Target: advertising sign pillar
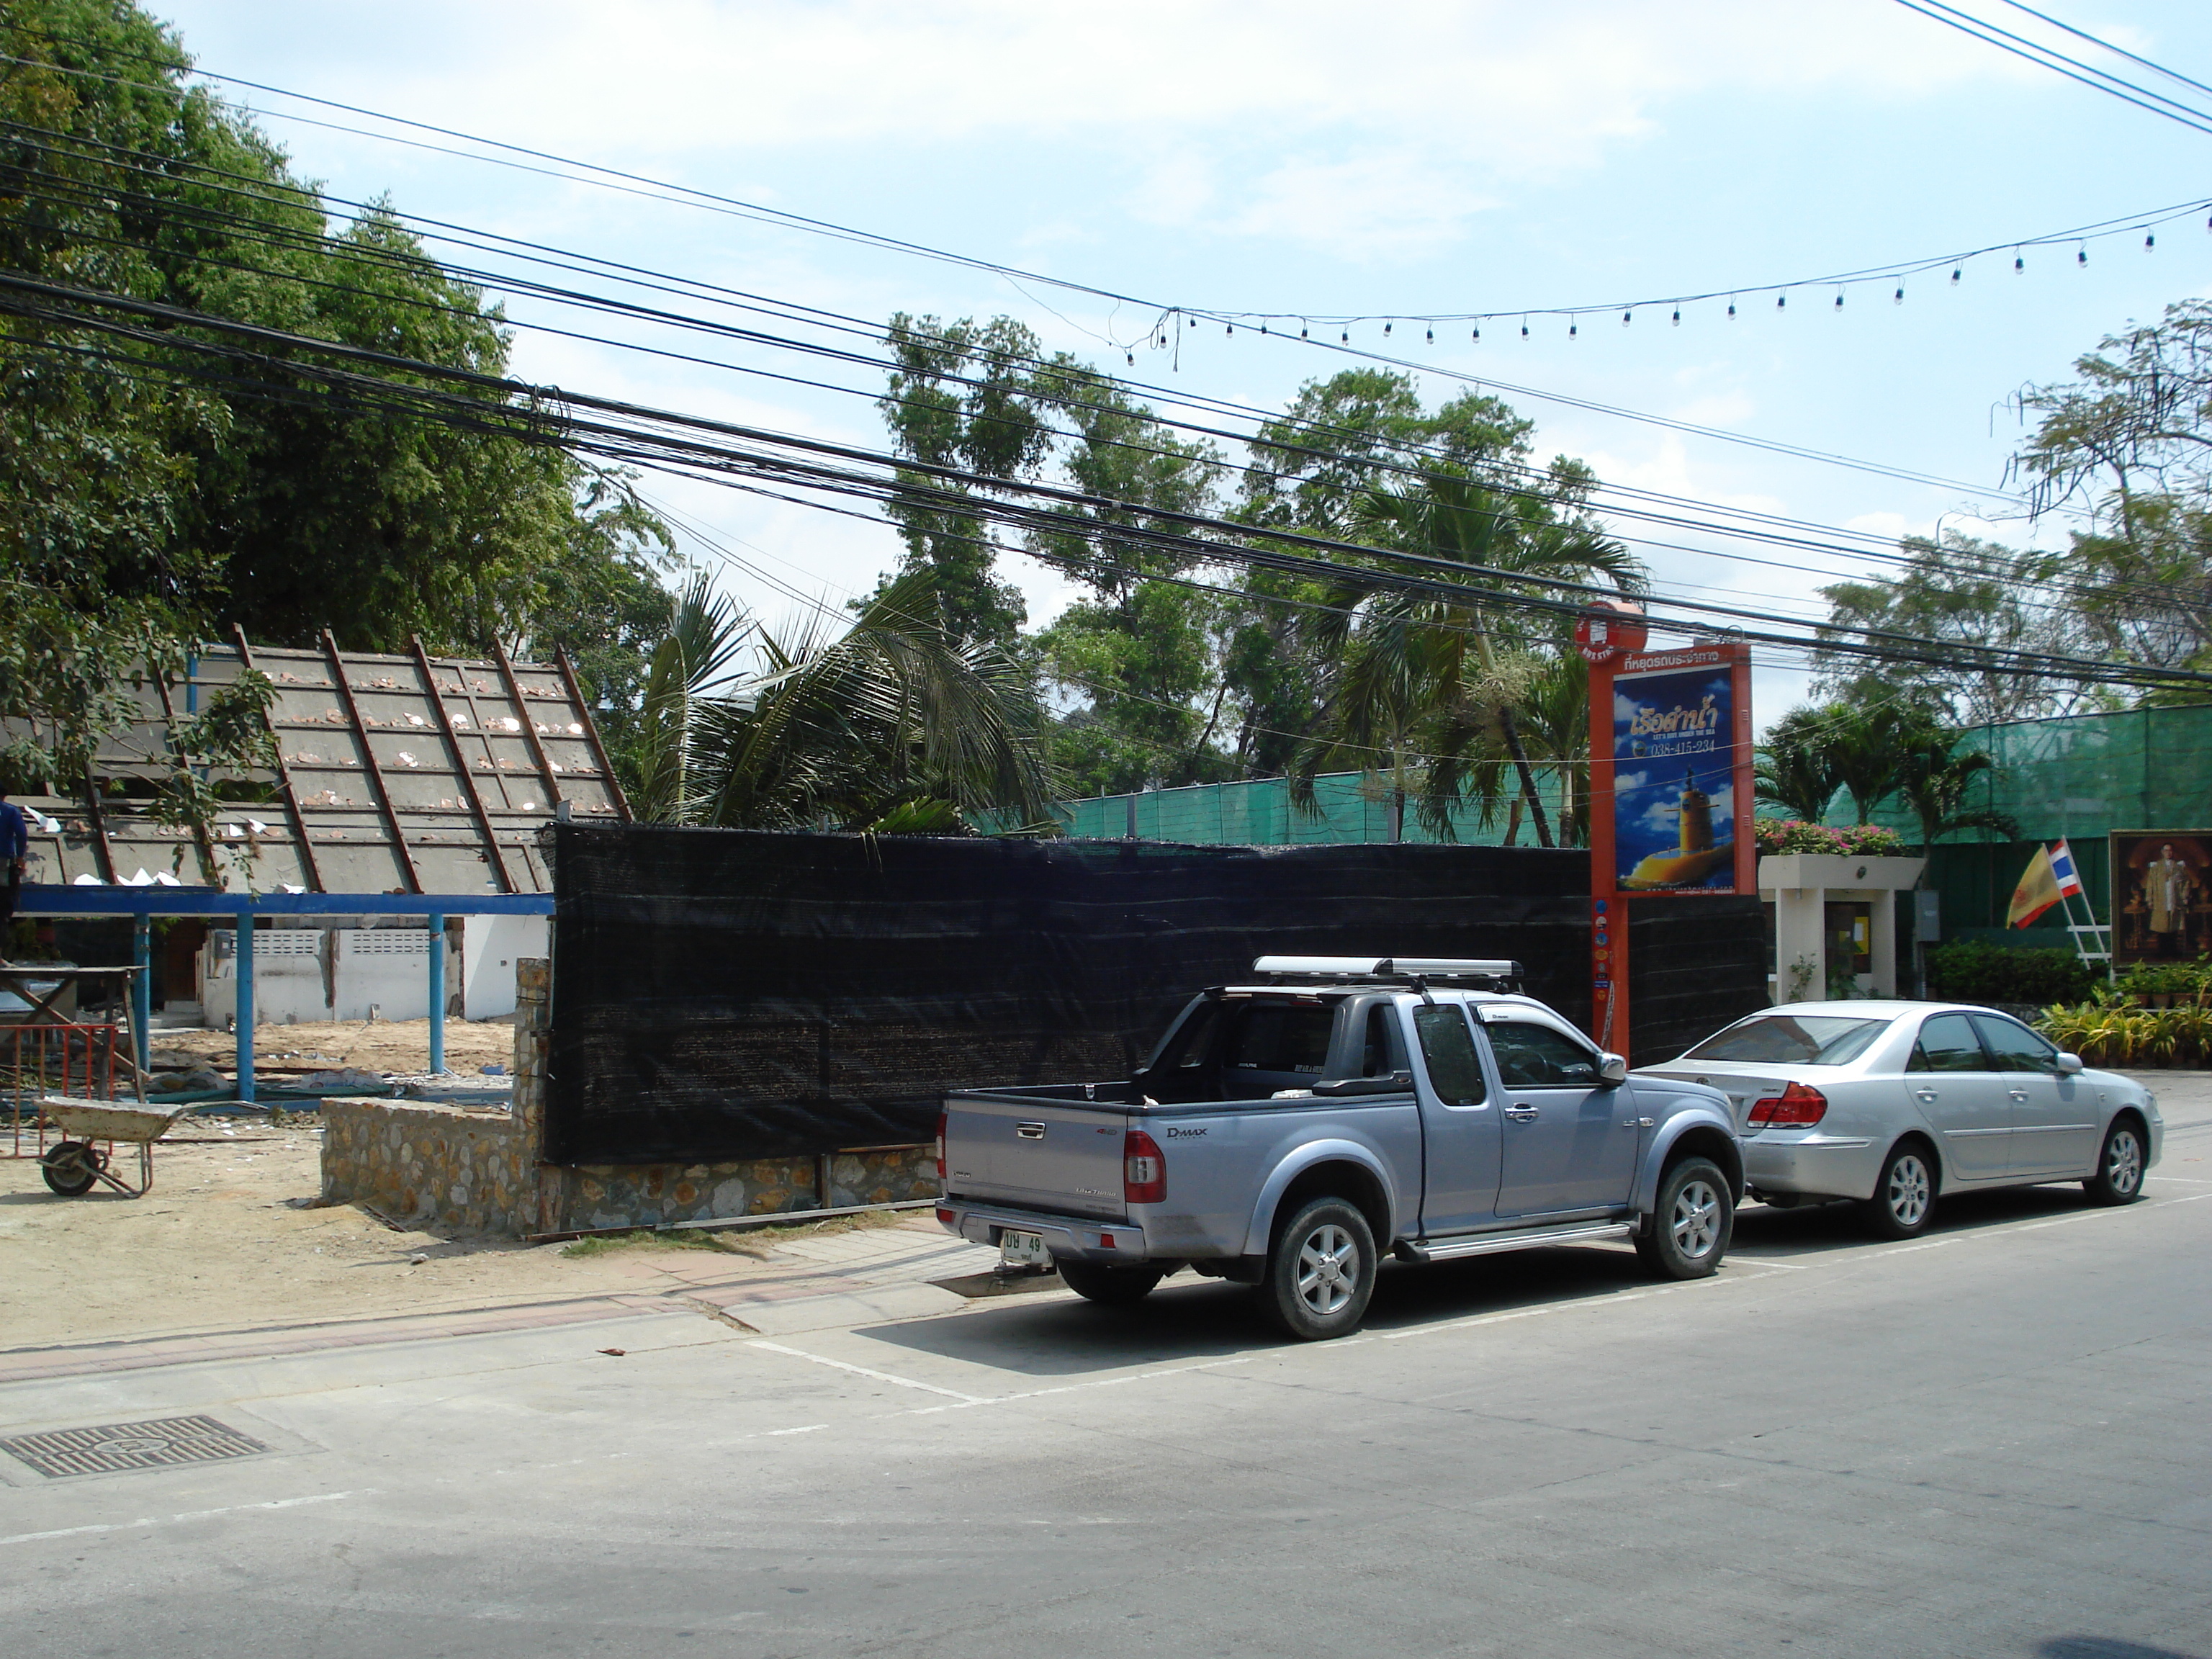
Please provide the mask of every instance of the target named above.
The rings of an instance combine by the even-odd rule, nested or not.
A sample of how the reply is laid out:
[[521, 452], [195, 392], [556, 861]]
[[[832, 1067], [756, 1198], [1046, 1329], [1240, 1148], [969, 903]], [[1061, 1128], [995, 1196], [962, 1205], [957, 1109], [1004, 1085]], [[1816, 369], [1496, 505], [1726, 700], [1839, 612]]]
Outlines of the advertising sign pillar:
[[1756, 893], [1756, 852], [1753, 830], [1752, 727], [1749, 646], [1739, 641], [1701, 643], [1674, 650], [1646, 652], [1641, 622], [1588, 618], [1577, 629], [1577, 641], [1590, 665], [1591, 1034], [1604, 1049], [1631, 1055], [1630, 908], [1638, 896]]

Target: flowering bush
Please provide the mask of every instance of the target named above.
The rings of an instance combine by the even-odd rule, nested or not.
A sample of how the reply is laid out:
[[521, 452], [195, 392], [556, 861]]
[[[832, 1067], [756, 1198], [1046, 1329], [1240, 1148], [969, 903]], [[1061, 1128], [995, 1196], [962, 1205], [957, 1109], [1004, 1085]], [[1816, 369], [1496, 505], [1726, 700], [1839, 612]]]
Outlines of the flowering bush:
[[1886, 856], [1903, 854], [1907, 846], [1895, 831], [1875, 825], [1833, 828], [1795, 819], [1784, 820], [1761, 817], [1754, 818], [1754, 836], [1760, 854], [1828, 854], [1851, 856]]

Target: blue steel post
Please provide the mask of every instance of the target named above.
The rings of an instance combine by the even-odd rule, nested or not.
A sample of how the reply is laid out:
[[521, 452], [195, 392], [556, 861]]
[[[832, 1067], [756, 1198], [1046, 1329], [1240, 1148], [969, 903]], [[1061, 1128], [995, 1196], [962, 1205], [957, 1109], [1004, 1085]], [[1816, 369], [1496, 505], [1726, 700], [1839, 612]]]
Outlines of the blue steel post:
[[253, 1073], [253, 1001], [254, 919], [250, 913], [237, 916], [235, 963], [236, 1009], [235, 1017], [237, 1098], [249, 1103], [255, 1099]]
[[131, 979], [131, 1000], [135, 1063], [142, 1076], [149, 1070], [150, 1054], [151, 991], [150, 987], [150, 917], [143, 911], [133, 919], [133, 962], [139, 970]]
[[445, 1072], [446, 954], [445, 917], [434, 912], [425, 919], [428, 929], [429, 1024], [428, 1071], [434, 1074]]

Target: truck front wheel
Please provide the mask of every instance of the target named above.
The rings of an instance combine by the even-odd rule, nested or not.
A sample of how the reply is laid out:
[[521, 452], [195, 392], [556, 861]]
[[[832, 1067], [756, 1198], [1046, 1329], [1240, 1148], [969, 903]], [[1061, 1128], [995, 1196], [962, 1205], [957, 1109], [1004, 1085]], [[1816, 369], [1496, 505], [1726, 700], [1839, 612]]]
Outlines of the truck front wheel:
[[1133, 1304], [1149, 1294], [1166, 1275], [1157, 1267], [1121, 1267], [1068, 1260], [1060, 1261], [1057, 1267], [1064, 1284], [1086, 1299], [1101, 1305], [1119, 1306]]
[[1655, 1210], [1635, 1240], [1637, 1251], [1649, 1267], [1665, 1279], [1686, 1279], [1706, 1276], [1717, 1270], [1725, 1255], [1732, 1232], [1733, 1208], [1729, 1182], [1717, 1165], [1704, 1158], [1689, 1157], [1670, 1165], [1659, 1183]]
[[1322, 1196], [1307, 1203], [1279, 1231], [1259, 1293], [1263, 1308], [1273, 1322], [1292, 1337], [1307, 1340], [1326, 1340], [1347, 1334], [1359, 1325], [1371, 1297], [1378, 1263], [1371, 1231], [1360, 1210], [1344, 1200]]

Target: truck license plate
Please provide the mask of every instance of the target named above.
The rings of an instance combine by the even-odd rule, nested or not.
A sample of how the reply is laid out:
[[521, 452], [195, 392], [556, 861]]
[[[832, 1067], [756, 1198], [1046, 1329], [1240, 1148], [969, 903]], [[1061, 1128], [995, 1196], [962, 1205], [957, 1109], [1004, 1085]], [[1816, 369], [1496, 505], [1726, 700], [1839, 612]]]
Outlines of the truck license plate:
[[1001, 1265], [1011, 1267], [1048, 1267], [1052, 1261], [1043, 1237], [1041, 1233], [1008, 1229], [1001, 1231]]

